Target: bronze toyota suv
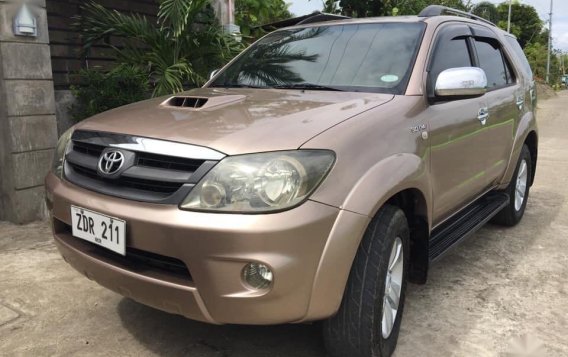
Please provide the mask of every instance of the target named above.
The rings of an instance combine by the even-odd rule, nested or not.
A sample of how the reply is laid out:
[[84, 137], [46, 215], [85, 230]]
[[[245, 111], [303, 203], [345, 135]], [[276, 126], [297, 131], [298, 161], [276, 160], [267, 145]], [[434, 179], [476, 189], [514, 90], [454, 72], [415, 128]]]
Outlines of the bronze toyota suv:
[[430, 264], [490, 220], [510, 227], [521, 221], [535, 173], [537, 150], [534, 81], [528, 64], [515, 38], [478, 17], [433, 5], [416, 17], [352, 19], [304, 24], [277, 30], [255, 43], [215, 75], [203, 88], [112, 110], [76, 125], [60, 138], [52, 171], [46, 179], [48, 205], [51, 211], [55, 242], [65, 260], [82, 274], [117, 293], [162, 310], [213, 324], [266, 324], [299, 323], [323, 320], [324, 340], [331, 356], [388, 356], [394, 351], [401, 323], [407, 282], [425, 283]]

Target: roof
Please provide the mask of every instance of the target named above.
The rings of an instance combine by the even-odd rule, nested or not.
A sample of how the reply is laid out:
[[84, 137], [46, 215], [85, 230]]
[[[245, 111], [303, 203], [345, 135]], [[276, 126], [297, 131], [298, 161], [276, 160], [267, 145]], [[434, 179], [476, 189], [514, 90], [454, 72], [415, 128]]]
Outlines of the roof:
[[465, 22], [489, 25], [495, 29], [504, 32], [494, 24], [487, 20], [476, 15], [440, 5], [430, 5], [423, 10], [418, 16], [396, 16], [360, 18], [352, 18], [340, 15], [317, 12], [303, 16], [263, 25], [257, 27], [269, 32], [282, 28], [306, 25], [315, 25], [325, 22], [330, 25], [340, 24], [396, 22], [441, 22], [458, 19]]
[[305, 24], [326, 22], [328, 21], [349, 19], [349, 17], [339, 15], [324, 13], [317, 11], [316, 12], [303, 16], [284, 20], [255, 27], [256, 28], [260, 28], [266, 31], [273, 31], [277, 29], [299, 25]]

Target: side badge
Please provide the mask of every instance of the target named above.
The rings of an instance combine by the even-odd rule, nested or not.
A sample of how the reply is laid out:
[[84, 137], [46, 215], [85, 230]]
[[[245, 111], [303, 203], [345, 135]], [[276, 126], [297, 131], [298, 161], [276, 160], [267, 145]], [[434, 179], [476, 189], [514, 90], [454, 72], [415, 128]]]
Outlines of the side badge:
[[424, 124], [422, 124], [420, 125], [411, 127], [410, 129], [412, 133], [417, 133], [425, 131], [427, 128], [428, 127]]

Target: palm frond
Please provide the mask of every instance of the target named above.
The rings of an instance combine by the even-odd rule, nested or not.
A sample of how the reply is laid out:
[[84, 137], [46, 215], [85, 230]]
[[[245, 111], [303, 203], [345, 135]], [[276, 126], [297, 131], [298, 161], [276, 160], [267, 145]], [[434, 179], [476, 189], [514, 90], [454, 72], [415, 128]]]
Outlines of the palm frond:
[[209, 0], [161, 0], [158, 13], [158, 20], [164, 31], [168, 28], [172, 31], [174, 36], [178, 36], [184, 32], [193, 22], [198, 13], [209, 3]]
[[150, 23], [145, 16], [138, 14], [123, 14], [115, 10], [110, 10], [94, 2], [88, 2], [81, 7], [85, 15], [76, 17], [75, 28], [79, 28], [86, 48], [90, 47], [96, 42], [111, 36], [120, 36], [137, 40], [146, 45], [150, 45], [163, 37], [160, 33], [158, 28]]
[[121, 46], [108, 44], [115, 51], [118, 63], [135, 67], [147, 73], [151, 83], [155, 85], [154, 95], [172, 94], [183, 90], [185, 86], [197, 86], [203, 84], [208, 73], [212, 70], [221, 66], [242, 50], [243, 46], [224, 33], [214, 18], [207, 23], [196, 24], [196, 18], [210, 0], [161, 0], [157, 23], [152, 23], [141, 14], [124, 14], [114, 10], [109, 10], [91, 0], [82, 6], [83, 16], [77, 17], [75, 27], [81, 31], [85, 49], [91, 48], [94, 44], [113, 36], [121, 38]]

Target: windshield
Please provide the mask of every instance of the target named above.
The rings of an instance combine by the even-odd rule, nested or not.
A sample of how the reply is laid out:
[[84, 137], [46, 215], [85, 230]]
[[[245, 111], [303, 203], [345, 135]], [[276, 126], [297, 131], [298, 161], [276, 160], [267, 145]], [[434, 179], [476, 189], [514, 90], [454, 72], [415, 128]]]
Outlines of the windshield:
[[379, 24], [357, 24], [335, 25], [284, 30], [278, 31], [268, 35], [252, 46], [230, 66], [224, 70], [210, 86], [215, 87], [243, 87], [357, 91], [402, 94], [406, 87], [425, 27], [424, 23], [381, 23]]

